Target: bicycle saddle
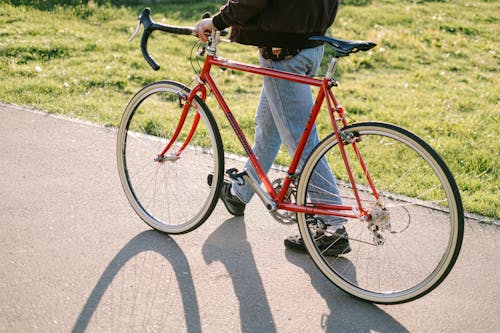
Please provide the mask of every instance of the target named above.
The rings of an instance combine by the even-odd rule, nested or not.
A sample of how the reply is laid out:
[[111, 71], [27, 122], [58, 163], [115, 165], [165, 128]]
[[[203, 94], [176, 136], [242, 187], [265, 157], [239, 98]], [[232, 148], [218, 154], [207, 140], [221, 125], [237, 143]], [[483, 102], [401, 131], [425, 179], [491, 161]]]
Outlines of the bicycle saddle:
[[308, 39], [316, 41], [320, 41], [327, 45], [335, 51], [337, 57], [344, 57], [350, 55], [348, 54], [355, 53], [361, 51], [366, 51], [376, 46], [376, 43], [368, 41], [359, 41], [345, 40], [324, 36], [313, 36]]

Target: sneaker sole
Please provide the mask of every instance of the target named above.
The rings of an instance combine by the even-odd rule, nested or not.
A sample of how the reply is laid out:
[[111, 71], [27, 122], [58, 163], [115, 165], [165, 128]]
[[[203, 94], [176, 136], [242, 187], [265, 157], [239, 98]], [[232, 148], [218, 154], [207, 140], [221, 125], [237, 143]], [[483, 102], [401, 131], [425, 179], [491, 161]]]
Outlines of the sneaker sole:
[[[350, 245], [346, 245], [348, 246], [342, 249], [331, 248], [326, 251], [322, 254], [326, 256], [337, 256], [346, 254], [350, 252], [351, 252], [351, 250]], [[296, 244], [285, 239], [284, 244], [287, 249], [297, 252], [302, 253], [307, 253], [307, 249], [303, 246]]]
[[347, 247], [340, 251], [336, 249], [330, 249], [324, 252], [323, 255], [330, 256], [337, 256], [346, 254], [350, 252], [351, 252], [351, 250], [350, 246]]
[[[244, 210], [243, 212], [239, 212], [233, 211], [222, 197], [222, 190], [219, 196], [220, 200], [222, 201], [228, 212], [234, 216], [244, 216]], [[210, 186], [212, 186], [213, 180], [213, 174], [209, 174], [207, 177], [207, 184]], [[223, 181], [226, 182], [226, 180]]]

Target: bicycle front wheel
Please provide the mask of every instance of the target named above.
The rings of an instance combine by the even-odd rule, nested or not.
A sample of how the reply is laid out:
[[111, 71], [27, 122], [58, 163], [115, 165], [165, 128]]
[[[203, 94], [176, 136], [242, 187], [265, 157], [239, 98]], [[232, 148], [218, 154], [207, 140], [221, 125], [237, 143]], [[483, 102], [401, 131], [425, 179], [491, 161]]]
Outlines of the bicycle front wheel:
[[[363, 209], [375, 209], [384, 216], [367, 221], [356, 218], [347, 218], [345, 224], [351, 251], [336, 257], [328, 257], [316, 246], [317, 228], [314, 234], [310, 218], [306, 218], [306, 214], [298, 214], [299, 229], [312, 259], [325, 276], [341, 289], [354, 296], [371, 302], [390, 304], [406, 302], [416, 299], [428, 293], [440, 284], [452, 269], [460, 250], [463, 234], [463, 210], [458, 188], [448, 168], [436, 152], [417, 136], [396, 126], [384, 123], [369, 122], [354, 124], [342, 129], [342, 136], [346, 142], [345, 148]], [[321, 142], [312, 153], [305, 165], [298, 186], [297, 203], [312, 206], [341, 200], [343, 205], [357, 207], [353, 189], [350, 183], [335, 135], [331, 135]], [[326, 162], [336, 178], [339, 194], [332, 194], [332, 184], [313, 185], [312, 178]], [[378, 200], [370, 185], [362, 164], [358, 159], [359, 154], [362, 158], [378, 194]]]
[[[210, 111], [204, 102], [197, 96], [190, 104], [186, 100], [190, 90], [185, 86], [176, 82], [162, 81], [146, 86], [135, 95], [125, 109], [118, 132], [117, 147], [117, 160], [120, 179], [129, 202], [141, 219], [153, 228], [167, 233], [176, 234], [188, 232], [196, 228], [206, 220], [216, 205], [223, 178], [224, 163], [222, 142], [218, 128]], [[213, 175], [212, 186], [208, 186], [207, 179], [209, 174]], [[191, 105], [187, 114], [185, 104]]]

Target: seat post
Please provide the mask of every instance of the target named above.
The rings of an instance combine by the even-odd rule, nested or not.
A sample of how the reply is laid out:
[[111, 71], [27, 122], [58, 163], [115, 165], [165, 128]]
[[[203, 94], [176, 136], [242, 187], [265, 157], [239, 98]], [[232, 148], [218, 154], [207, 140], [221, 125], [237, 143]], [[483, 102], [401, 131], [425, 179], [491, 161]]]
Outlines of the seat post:
[[336, 70], [337, 64], [339, 59], [340, 58], [335, 55], [334, 55], [331, 60], [330, 62], [327, 70], [325, 76], [328, 80], [331, 80]]

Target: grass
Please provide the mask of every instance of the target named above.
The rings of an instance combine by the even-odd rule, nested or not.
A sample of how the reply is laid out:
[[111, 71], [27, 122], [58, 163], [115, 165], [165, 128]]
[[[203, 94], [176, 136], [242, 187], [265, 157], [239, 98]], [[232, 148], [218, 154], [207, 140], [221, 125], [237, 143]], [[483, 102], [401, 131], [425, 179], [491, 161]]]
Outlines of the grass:
[[[452, 170], [459, 185], [467, 211], [495, 218], [500, 218], [499, 167], [500, 146], [498, 137], [500, 88], [498, 80], [498, 19], [500, 15], [500, 4], [496, 1], [474, 1], [344, 0], [330, 34], [339, 38], [373, 40], [379, 45], [370, 52], [349, 57], [341, 62], [336, 78], [340, 83], [336, 93], [354, 120], [384, 120], [400, 125], [418, 134], [437, 150]], [[136, 17], [146, 1], [88, 1], [70, 0], [61, 5], [62, 1], [42, 0], [35, 1], [11, 0], [0, 4], [0, 101], [21, 105], [91, 121], [109, 126], [117, 126], [123, 109], [133, 94], [145, 84], [166, 78], [186, 83], [193, 81], [194, 73], [189, 58], [194, 39], [189, 37], [154, 34], [151, 41], [151, 52], [163, 68], [157, 72], [152, 71], [141, 56], [137, 39], [130, 43], [126, 41], [134, 30]], [[254, 112], [260, 87], [260, 78], [231, 71], [216, 72], [217, 81], [246, 134], [252, 137]], [[155, 20], [180, 25], [193, 25], [205, 10], [215, 12], [223, 1], [167, 1], [148, 1]], [[256, 48], [225, 44], [218, 50], [222, 56], [251, 63], [256, 63]], [[233, 152], [242, 152], [210, 95], [207, 102], [219, 120], [226, 150]], [[323, 116], [319, 123], [320, 133], [327, 134], [327, 120]], [[278, 157], [278, 163], [287, 163], [288, 156], [283, 150]]]

